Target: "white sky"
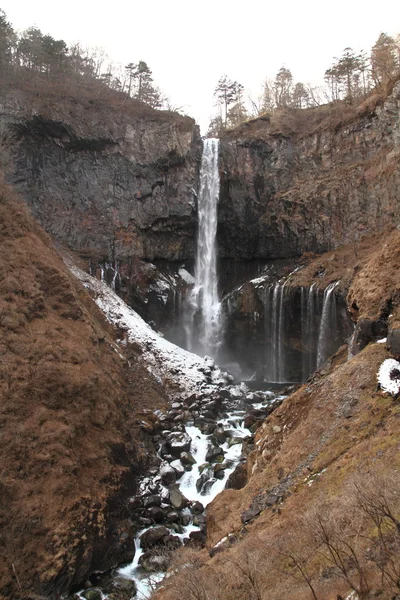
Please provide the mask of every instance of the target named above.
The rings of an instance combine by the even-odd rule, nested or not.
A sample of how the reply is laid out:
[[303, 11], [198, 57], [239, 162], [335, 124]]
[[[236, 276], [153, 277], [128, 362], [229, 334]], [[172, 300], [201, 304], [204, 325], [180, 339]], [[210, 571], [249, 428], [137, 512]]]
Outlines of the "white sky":
[[213, 92], [220, 76], [225, 74], [243, 84], [254, 96], [258, 95], [266, 76], [273, 78], [281, 66], [289, 68], [296, 80], [317, 84], [322, 83], [325, 71], [346, 46], [350, 46], [356, 51], [370, 49], [381, 31], [391, 34], [400, 33], [400, 0], [292, 0], [269, 2], [258, 0], [204, 0], [200, 2], [191, 0], [115, 0], [107, 2], [103, 0], [70, 0], [63, 2], [52, 0], [0, 0], [0, 5], [15, 28], [21, 30], [33, 25], [68, 44], [79, 41], [85, 46], [102, 46], [112, 59], [123, 64], [145, 60], [153, 72], [154, 80], [171, 99], [175, 106], [181, 106], [205, 128], [213, 111]]

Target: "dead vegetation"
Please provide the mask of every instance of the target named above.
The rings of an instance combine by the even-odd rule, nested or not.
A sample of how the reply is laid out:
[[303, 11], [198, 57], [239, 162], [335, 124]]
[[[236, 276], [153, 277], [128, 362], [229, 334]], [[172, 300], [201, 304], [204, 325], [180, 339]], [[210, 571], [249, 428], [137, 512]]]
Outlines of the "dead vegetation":
[[139, 366], [131, 370], [115, 350], [114, 334], [89, 296], [69, 273], [46, 235], [30, 216], [25, 208], [5, 185], [0, 186], [0, 432], [0, 598], [17, 598], [34, 590], [40, 595], [58, 594], [85, 578], [92, 569], [108, 567], [115, 557], [131, 550], [132, 538], [127, 537], [126, 548], [114, 531], [124, 532], [124, 498], [135, 491], [136, 476], [151, 457], [146, 440], [138, 425], [143, 408], [158, 407], [164, 403], [163, 392]]
[[377, 108], [382, 105], [393, 90], [394, 85], [399, 81], [400, 75], [386, 84], [374, 89], [357, 104], [350, 104], [344, 100], [340, 100], [319, 106], [303, 109], [278, 109], [271, 113], [249, 120], [226, 132], [223, 137], [229, 139], [245, 139], [249, 138], [262, 139], [272, 136], [294, 136], [300, 138], [310, 135], [326, 132], [335, 132], [342, 128], [352, 125], [361, 119], [373, 116]]
[[353, 476], [344, 495], [328, 500], [322, 495], [317, 506], [306, 510], [302, 516], [290, 522], [290, 528], [280, 529], [279, 539], [270, 539], [265, 531], [254, 535], [250, 538], [244, 536], [244, 541], [220, 554], [209, 565], [205, 554], [191, 549], [184, 549], [176, 553], [171, 571], [175, 574], [165, 582], [157, 597], [173, 600], [182, 597], [188, 600], [236, 600], [303, 599], [324, 600], [354, 592], [360, 600], [379, 596], [387, 598], [398, 593], [400, 588], [400, 478], [398, 473], [389, 477], [370, 472]]

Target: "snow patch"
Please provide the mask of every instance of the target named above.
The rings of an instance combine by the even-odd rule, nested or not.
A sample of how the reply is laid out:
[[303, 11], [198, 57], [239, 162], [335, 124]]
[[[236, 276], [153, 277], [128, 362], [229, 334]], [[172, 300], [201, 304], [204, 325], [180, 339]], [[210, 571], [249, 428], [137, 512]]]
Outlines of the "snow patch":
[[400, 392], [400, 362], [394, 359], [386, 359], [380, 366], [377, 376], [378, 381], [382, 390], [394, 396], [398, 395]]
[[206, 377], [205, 373], [210, 372], [209, 361], [183, 349], [164, 339], [156, 332], [108, 286], [75, 266], [67, 263], [72, 272], [94, 296], [94, 301], [103, 312], [109, 322], [125, 332], [125, 340], [120, 344], [133, 343], [138, 344], [142, 351], [139, 359], [152, 375], [172, 392], [188, 394], [211, 391], [217, 386], [226, 384], [226, 375], [217, 367], [213, 369], [210, 376]]
[[178, 272], [180, 277], [189, 285], [191, 285], [195, 283], [195, 279], [186, 269], [182, 268], [180, 268]]

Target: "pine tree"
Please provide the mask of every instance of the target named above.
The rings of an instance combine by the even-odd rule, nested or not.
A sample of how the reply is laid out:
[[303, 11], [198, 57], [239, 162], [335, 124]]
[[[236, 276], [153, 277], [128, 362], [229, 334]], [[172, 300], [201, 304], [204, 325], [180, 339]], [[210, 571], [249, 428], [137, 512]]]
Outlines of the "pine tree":
[[291, 71], [283, 66], [278, 72], [275, 78], [274, 84], [274, 88], [275, 104], [277, 108], [284, 108], [290, 106], [291, 100], [291, 93], [293, 81], [293, 77]]
[[16, 35], [11, 25], [7, 20], [6, 14], [0, 8], [0, 70], [4, 70], [4, 68], [12, 62], [13, 51], [15, 47], [16, 43]]
[[372, 49], [371, 56], [372, 76], [376, 84], [382, 84], [386, 82], [395, 75], [396, 71], [400, 68], [398, 50], [394, 39], [385, 33], [381, 33], [378, 39]]
[[[228, 123], [228, 113], [229, 107], [237, 101], [238, 88], [239, 84], [236, 82], [231, 80], [224, 74], [219, 80], [215, 89], [214, 94], [218, 101], [223, 107], [224, 115], [224, 126], [226, 130]], [[241, 90], [243, 90], [243, 86], [241, 86]]]

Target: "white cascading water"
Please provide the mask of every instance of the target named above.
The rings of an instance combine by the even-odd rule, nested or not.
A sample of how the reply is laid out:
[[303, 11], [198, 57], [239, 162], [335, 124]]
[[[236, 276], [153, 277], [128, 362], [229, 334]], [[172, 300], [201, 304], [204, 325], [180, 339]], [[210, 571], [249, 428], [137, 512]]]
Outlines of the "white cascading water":
[[197, 249], [195, 269], [195, 283], [189, 301], [189, 321], [186, 328], [188, 349], [194, 352], [215, 356], [220, 344], [222, 326], [221, 321], [221, 304], [218, 297], [218, 286], [216, 257], [217, 209], [219, 197], [219, 188], [218, 153], [219, 141], [213, 138], [204, 140], [200, 177], [200, 191], [198, 201], [198, 228]]
[[331, 339], [336, 327], [336, 299], [333, 293], [339, 282], [335, 282], [328, 285], [324, 291], [321, 321], [320, 323], [317, 352], [317, 368], [319, 369], [328, 357], [330, 353]]

